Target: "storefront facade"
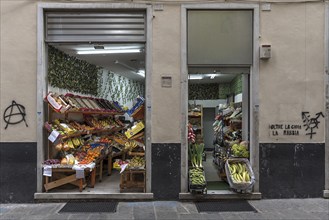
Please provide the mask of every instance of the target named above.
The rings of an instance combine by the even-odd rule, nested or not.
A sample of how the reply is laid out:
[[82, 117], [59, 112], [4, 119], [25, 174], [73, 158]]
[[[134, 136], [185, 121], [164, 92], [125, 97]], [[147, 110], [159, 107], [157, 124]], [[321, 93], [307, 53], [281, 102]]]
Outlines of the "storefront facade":
[[[328, 155], [328, 76], [327, 72], [328, 60], [328, 7], [324, 2], [304, 3], [263, 3], [255, 4], [247, 1], [236, 3], [221, 2], [205, 4], [201, 2], [174, 1], [124, 3], [87, 1], [83, 3], [42, 2], [21, 1], [1, 1], [1, 115], [1, 173], [1, 202], [23, 202], [32, 201], [36, 198], [47, 199], [43, 192], [41, 163], [44, 161], [43, 142], [44, 137], [43, 128], [44, 119], [43, 100], [45, 94], [46, 64], [43, 15], [46, 10], [101, 10], [122, 9], [129, 10], [140, 9], [145, 11], [146, 17], [146, 98], [146, 159], [146, 193], [137, 197], [101, 195], [100, 198], [133, 199], [179, 199], [189, 198], [187, 179], [187, 132], [186, 128], [187, 114], [187, 83], [186, 12], [192, 9], [215, 10], [251, 10], [253, 14], [253, 56], [250, 74], [250, 85], [249, 118], [251, 153], [250, 160], [256, 179], [253, 191], [255, 198], [328, 197], [329, 184]], [[25, 120], [17, 124], [8, 124], [7, 109], [13, 101], [25, 107]], [[261, 59], [259, 48], [263, 45], [272, 45], [272, 56], [268, 59]], [[163, 86], [163, 79], [171, 79], [170, 87]], [[63, 199], [70, 197], [58, 197], [54, 194], [52, 198]]]

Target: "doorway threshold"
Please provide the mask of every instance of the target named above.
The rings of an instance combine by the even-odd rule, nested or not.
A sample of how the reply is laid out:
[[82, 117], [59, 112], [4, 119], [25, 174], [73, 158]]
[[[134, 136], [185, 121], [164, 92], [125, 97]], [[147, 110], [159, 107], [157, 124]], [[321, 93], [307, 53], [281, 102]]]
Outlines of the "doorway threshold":
[[182, 200], [209, 200], [228, 199], [240, 199], [253, 200], [257, 200], [261, 199], [262, 195], [258, 192], [254, 192], [247, 194], [236, 193], [228, 190], [209, 190], [208, 189], [207, 194], [200, 194], [184, 193], [180, 193], [179, 195], [179, 199]]
[[96, 200], [100, 199], [119, 200], [151, 200], [154, 198], [153, 193], [112, 193], [96, 192], [92, 193], [76, 192], [56, 192], [52, 193], [46, 192], [48, 193], [35, 193], [34, 196], [34, 200], [51, 201], [73, 200]]

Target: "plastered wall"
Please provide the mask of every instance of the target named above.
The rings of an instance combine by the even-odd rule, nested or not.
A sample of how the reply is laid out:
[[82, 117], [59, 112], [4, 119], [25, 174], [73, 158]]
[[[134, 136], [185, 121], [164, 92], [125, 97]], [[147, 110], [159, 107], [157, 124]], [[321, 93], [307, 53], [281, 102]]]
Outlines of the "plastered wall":
[[[325, 113], [324, 86], [324, 3], [309, 3], [307, 4], [271, 4], [271, 11], [262, 11], [260, 14], [260, 44], [271, 44], [272, 48], [272, 58], [260, 62], [260, 82], [259, 86], [260, 108], [260, 142], [290, 142], [295, 143], [320, 142], [324, 141], [325, 122], [324, 117], [320, 116], [317, 121], [319, 122], [318, 127], [312, 130], [317, 134], [307, 135], [315, 125], [314, 123], [308, 124], [303, 122], [302, 112], [309, 112], [309, 118], [316, 118], [316, 113]], [[284, 130], [287, 130], [286, 134], [293, 130], [298, 131], [299, 135], [283, 135]], [[283, 125], [283, 129], [279, 128], [270, 129], [269, 125]], [[291, 129], [291, 125], [302, 125], [301, 129]], [[284, 128], [290, 125], [290, 129]]]
[[[181, 107], [180, 98], [180, 36], [180, 7], [172, 5], [165, 5], [163, 11], [155, 11], [153, 21], [153, 49], [152, 88], [152, 142], [159, 143], [180, 143], [180, 123], [181, 119], [180, 112]], [[165, 88], [161, 87], [161, 75], [172, 76], [172, 88]]]
[[[36, 84], [37, 78], [36, 67], [37, 63], [36, 56], [36, 24], [37, 20], [36, 5], [35, 1], [31, 1], [27, 0], [23, 1], [18, 0], [12, 1], [0, 1], [1, 16], [0, 19], [1, 24], [0, 35], [1, 39], [0, 46], [0, 78], [1, 82], [0, 95], [0, 113], [1, 117], [0, 132], [0, 142], [12, 142], [16, 141], [29, 142], [36, 142]], [[5, 109], [11, 104], [13, 100], [17, 103], [23, 105], [26, 111], [26, 116], [27, 128], [24, 122], [14, 125], [8, 125], [8, 129], [4, 129], [6, 125], [3, 120], [3, 114]], [[10, 121], [13, 122], [21, 119], [21, 116], [13, 116]], [[13, 108], [13, 113], [18, 112], [17, 108]]]
[[[270, 43], [272, 47], [272, 58], [266, 61], [260, 61], [260, 81], [259, 85], [260, 107], [260, 142], [324, 142], [324, 118], [320, 119], [320, 123], [312, 138], [306, 134], [305, 127], [299, 130], [300, 134], [296, 136], [272, 136], [269, 126], [273, 124], [303, 125], [300, 114], [304, 111], [309, 112], [311, 118], [317, 113], [324, 111], [324, 3], [318, 3], [281, 4], [271, 3], [271, 11], [260, 11], [260, 43]], [[1, 67], [0, 132], [1, 130], [0, 141], [4, 142], [19, 141], [25, 142], [36, 141], [36, 76], [37, 58], [36, 43], [37, 1], [23, 0], [1, 0], [0, 4], [1, 8]], [[179, 143], [181, 118], [180, 111], [180, 61], [181, 57], [180, 30], [180, 4], [175, 1], [167, 0], [162, 11], [153, 11], [153, 50], [152, 57], [153, 61], [152, 72], [152, 143]], [[26, 120], [29, 127], [22, 123], [10, 126], [5, 131], [2, 116], [5, 108], [10, 105], [12, 100], [26, 107]], [[172, 88], [161, 88], [161, 75], [172, 77]], [[114, 1], [97, 1], [107, 3]], [[238, 1], [243, 4], [249, 1]], [[94, 1], [79, 1], [85, 3]], [[192, 1], [180, 1], [186, 3]], [[137, 1], [143, 3], [148, 1]]]

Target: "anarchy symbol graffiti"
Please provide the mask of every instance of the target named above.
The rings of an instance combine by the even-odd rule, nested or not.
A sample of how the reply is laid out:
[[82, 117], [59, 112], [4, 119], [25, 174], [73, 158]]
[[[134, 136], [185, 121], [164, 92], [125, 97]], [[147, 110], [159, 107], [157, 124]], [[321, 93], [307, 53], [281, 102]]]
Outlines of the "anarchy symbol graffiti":
[[[25, 108], [23, 105], [19, 104], [14, 101], [12, 101], [12, 104], [5, 109], [3, 116], [4, 121], [6, 122], [6, 126], [5, 128], [6, 130], [9, 124], [11, 125], [20, 123], [24, 121], [26, 126], [27, 127], [28, 127], [27, 123], [25, 119], [26, 114], [25, 112]], [[11, 117], [15, 116], [14, 117], [14, 118]]]

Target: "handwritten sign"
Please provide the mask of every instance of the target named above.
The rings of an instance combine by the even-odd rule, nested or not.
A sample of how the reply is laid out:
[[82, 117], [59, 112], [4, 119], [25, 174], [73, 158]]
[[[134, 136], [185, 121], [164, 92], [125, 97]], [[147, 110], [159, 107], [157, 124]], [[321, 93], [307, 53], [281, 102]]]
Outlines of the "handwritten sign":
[[52, 167], [50, 166], [45, 166], [43, 169], [43, 176], [46, 176], [51, 177], [52, 175]]
[[296, 136], [304, 135], [305, 135], [309, 136], [311, 140], [313, 136], [317, 134], [317, 129], [319, 129], [320, 119], [324, 118], [324, 114], [321, 112], [316, 113], [312, 118], [312, 116], [310, 112], [304, 112], [304, 110], [301, 114], [301, 120], [302, 118], [301, 124], [297, 123], [296, 124], [284, 123], [274, 123], [269, 125], [270, 136], [273, 137]]
[[55, 130], [54, 129], [48, 137], [48, 141], [49, 139], [53, 144], [55, 142], [59, 135], [59, 134], [60, 133]]
[[84, 168], [77, 168], [76, 171], [76, 179], [83, 179], [85, 177], [84, 174]]

